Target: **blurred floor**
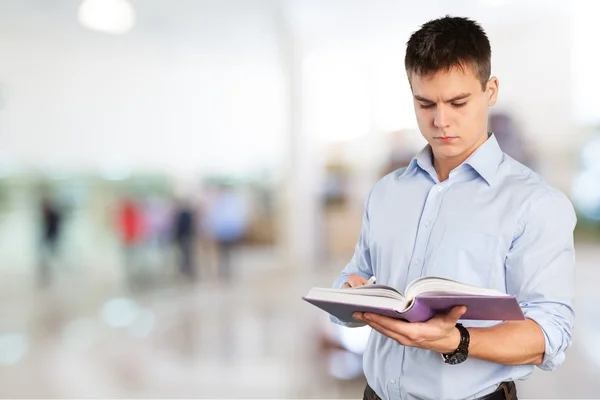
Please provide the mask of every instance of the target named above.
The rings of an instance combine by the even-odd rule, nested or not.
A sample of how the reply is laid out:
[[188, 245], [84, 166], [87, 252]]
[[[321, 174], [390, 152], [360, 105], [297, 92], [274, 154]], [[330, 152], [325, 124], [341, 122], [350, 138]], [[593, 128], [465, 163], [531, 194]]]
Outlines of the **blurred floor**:
[[[277, 265], [272, 250], [246, 249], [237, 258], [237, 277], [232, 284], [220, 284], [208, 278], [194, 285], [173, 282], [150, 289], [130, 291], [122, 287], [118, 280], [102, 279], [102, 263], [96, 259], [99, 270], [93, 273], [65, 276], [51, 288], [39, 291], [26, 283], [31, 276], [10, 274], [7, 268], [2, 268], [0, 314], [0, 397], [5, 398], [307, 398], [361, 398], [364, 382], [361, 378], [348, 381], [337, 380], [329, 373], [330, 365], [322, 355], [320, 332], [324, 326], [321, 312], [302, 302], [299, 297], [312, 285], [329, 285], [342, 265], [299, 271]], [[521, 398], [600, 398], [600, 310], [594, 305], [600, 298], [595, 290], [600, 280], [600, 246], [579, 243], [577, 278], [577, 327], [573, 346], [563, 367], [551, 374], [537, 370], [529, 380], [520, 384]]]

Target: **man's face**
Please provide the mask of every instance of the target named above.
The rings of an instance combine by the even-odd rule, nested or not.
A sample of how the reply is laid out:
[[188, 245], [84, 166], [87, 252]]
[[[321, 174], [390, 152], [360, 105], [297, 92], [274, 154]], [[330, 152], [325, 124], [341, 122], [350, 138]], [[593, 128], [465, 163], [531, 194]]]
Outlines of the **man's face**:
[[423, 136], [431, 146], [435, 158], [439, 160], [455, 161], [460, 164], [480, 145], [487, 139], [488, 108], [496, 103], [498, 88], [498, 82], [497, 78], [491, 78], [487, 83], [484, 91], [481, 84], [473, 69], [465, 66], [464, 70], [455, 67], [448, 72], [441, 71], [427, 76], [419, 76], [411, 72], [410, 77], [416, 116], [419, 128]]

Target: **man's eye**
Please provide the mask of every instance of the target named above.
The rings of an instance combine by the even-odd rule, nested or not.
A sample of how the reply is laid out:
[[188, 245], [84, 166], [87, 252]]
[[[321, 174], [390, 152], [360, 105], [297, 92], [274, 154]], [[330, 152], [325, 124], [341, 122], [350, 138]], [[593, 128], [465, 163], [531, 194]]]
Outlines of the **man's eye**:
[[464, 102], [462, 103], [452, 103], [452, 106], [458, 108], [465, 106], [468, 103]]
[[430, 109], [434, 107], [436, 105], [434, 104], [420, 104], [420, 108], [425, 109]]

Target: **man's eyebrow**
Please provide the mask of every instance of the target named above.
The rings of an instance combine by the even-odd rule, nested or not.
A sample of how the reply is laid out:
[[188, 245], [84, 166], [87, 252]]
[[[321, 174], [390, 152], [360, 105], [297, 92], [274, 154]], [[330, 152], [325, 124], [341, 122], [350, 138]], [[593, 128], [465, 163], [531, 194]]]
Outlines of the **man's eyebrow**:
[[[472, 94], [470, 93], [462, 93], [456, 96], [455, 96], [450, 99], [446, 100], [445, 103], [450, 103], [464, 99], [470, 96]], [[425, 103], [432, 103], [430, 104], [436, 103], [433, 101], [418, 95], [414, 95], [414, 98], [418, 101]]]

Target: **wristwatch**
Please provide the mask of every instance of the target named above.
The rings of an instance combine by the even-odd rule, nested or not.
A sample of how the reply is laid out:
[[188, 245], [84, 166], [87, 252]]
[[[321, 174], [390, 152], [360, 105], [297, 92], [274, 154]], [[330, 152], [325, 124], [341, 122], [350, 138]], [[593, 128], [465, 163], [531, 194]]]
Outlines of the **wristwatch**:
[[458, 347], [454, 352], [442, 354], [442, 358], [444, 359], [445, 363], [452, 365], [456, 365], [461, 363], [465, 361], [468, 357], [468, 349], [470, 341], [470, 336], [468, 330], [461, 324], [457, 322], [456, 327], [460, 333], [460, 341]]

